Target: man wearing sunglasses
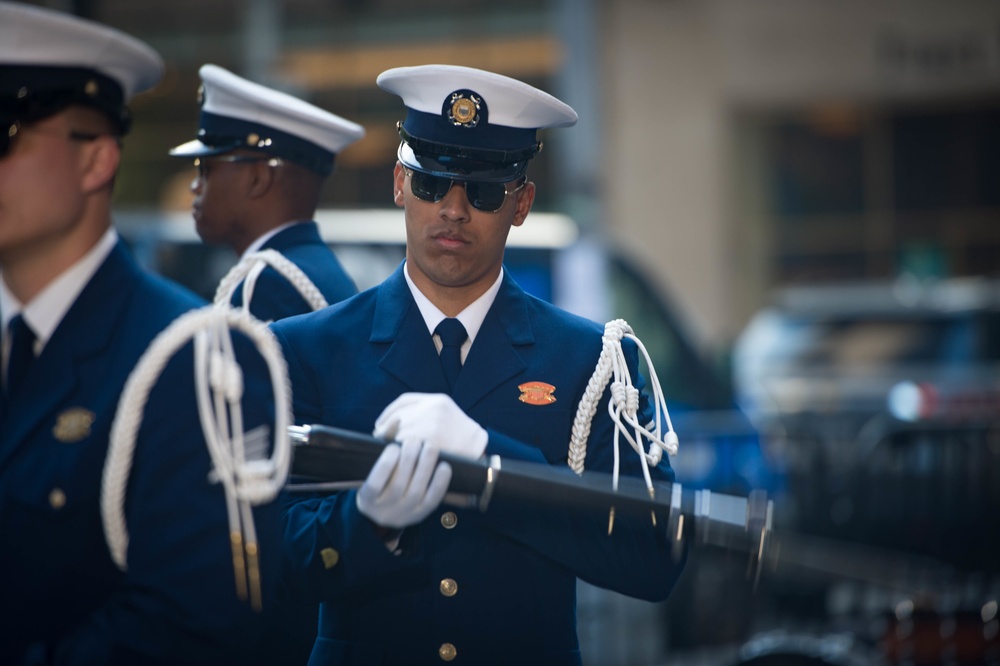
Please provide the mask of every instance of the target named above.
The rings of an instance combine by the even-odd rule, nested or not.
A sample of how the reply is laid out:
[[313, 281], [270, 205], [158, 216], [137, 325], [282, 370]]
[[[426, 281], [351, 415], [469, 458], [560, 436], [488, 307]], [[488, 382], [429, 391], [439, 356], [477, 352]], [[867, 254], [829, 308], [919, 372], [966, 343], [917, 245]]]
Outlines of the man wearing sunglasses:
[[[572, 474], [566, 463], [574, 416], [601, 353], [603, 328], [526, 294], [503, 268], [504, 249], [510, 229], [528, 223], [536, 185], [527, 178], [528, 163], [541, 147], [537, 130], [574, 125], [577, 113], [563, 102], [523, 82], [486, 71], [459, 66], [429, 65], [386, 70], [378, 78], [378, 86], [401, 97], [407, 109], [393, 177], [394, 202], [403, 210], [407, 237], [405, 262], [380, 285], [328, 309], [272, 324], [288, 363], [293, 388], [295, 420], [369, 432], [391, 441], [359, 489], [294, 502], [286, 511], [290, 585], [321, 600], [320, 627], [310, 664], [581, 664], [575, 612], [577, 578], [649, 601], [666, 599], [682, 567], [671, 558], [668, 536], [645, 519], [617, 518], [609, 536], [608, 516], [491, 503], [486, 512], [457, 506], [445, 497], [452, 469], [437, 458], [440, 451], [476, 459], [486, 454], [553, 465], [553, 473]], [[614, 467], [613, 431], [605, 391], [589, 431], [586, 468], [608, 472]], [[632, 376], [641, 390], [635, 345], [624, 340]], [[638, 457], [622, 455], [622, 474], [641, 475]], [[644, 424], [652, 419], [648, 397], [636, 395]], [[673, 478], [665, 461], [651, 471], [656, 479]]]
[[[363, 127], [297, 98], [247, 80], [217, 66], [206, 63], [199, 72], [202, 83], [199, 93], [201, 108], [197, 138], [170, 150], [172, 156], [194, 158], [198, 172], [190, 187], [194, 194], [193, 213], [198, 233], [206, 243], [221, 243], [233, 249], [243, 262], [221, 283], [219, 297], [267, 322], [316, 309], [357, 293], [356, 287], [322, 237], [313, 219], [325, 179], [333, 172], [336, 154], [365, 135]], [[260, 262], [259, 275], [251, 273], [254, 262]]]
[[[121, 142], [129, 127], [129, 99], [159, 82], [164, 62], [149, 46], [110, 27], [51, 10], [18, 3], [0, 2], [0, 319], [2, 323], [2, 380], [0, 384], [0, 602], [5, 610], [0, 637], [0, 664], [252, 664], [255, 642], [267, 618], [238, 595], [225, 492], [216, 478], [196, 405], [189, 345], [163, 366], [159, 379], [149, 379], [144, 415], [136, 429], [130, 469], [114, 478], [126, 484], [122, 504], [128, 527], [125, 567], [113, 558], [102, 520], [103, 476], [119, 400], [134, 367], [155, 338], [177, 318], [205, 303], [180, 287], [141, 270], [111, 225], [112, 191], [121, 156]], [[253, 510], [259, 545], [261, 595], [270, 599], [280, 515], [276, 502]], [[245, 425], [273, 429], [274, 400], [269, 387], [250, 381], [257, 373], [242, 356]]]

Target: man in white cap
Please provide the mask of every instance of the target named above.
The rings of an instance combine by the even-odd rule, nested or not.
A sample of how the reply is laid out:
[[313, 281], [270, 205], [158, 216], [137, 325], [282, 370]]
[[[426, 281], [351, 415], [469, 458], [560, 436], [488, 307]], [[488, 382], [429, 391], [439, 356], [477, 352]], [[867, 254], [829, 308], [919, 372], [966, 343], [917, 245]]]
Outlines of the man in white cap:
[[[198, 174], [191, 186], [194, 194], [193, 213], [199, 235], [205, 242], [226, 244], [242, 257], [243, 264], [233, 276], [231, 286], [224, 279], [220, 296], [266, 322], [305, 312], [356, 294], [357, 288], [323, 240], [313, 219], [324, 181], [333, 171], [336, 154], [365, 135], [363, 127], [295, 97], [246, 80], [218, 66], [207, 64], [200, 68], [202, 103], [197, 138], [170, 150], [172, 156], [195, 158]], [[244, 280], [255, 258], [266, 266], [259, 276]], [[318, 293], [323, 299], [309, 298]]]
[[[129, 121], [128, 101], [158, 83], [164, 67], [160, 56], [144, 43], [107, 26], [43, 8], [0, 1], [0, 313], [3, 342], [3, 375], [0, 402], [0, 597], [5, 610], [0, 639], [0, 664], [249, 664], [265, 616], [240, 596], [239, 583], [248, 581], [258, 601], [269, 598], [276, 578], [279, 508], [275, 501], [254, 511], [260, 561], [233, 568], [249, 549], [234, 549], [225, 491], [214, 471], [195, 401], [190, 345], [166, 364], [158, 381], [151, 381], [144, 416], [135, 432], [130, 468], [113, 479], [124, 484], [123, 512], [128, 522], [123, 561], [115, 560], [102, 523], [102, 481], [119, 400], [131, 372], [155, 338], [177, 318], [205, 304], [196, 296], [139, 268], [111, 224], [112, 190]], [[275, 400], [249, 356], [243, 356], [245, 425], [274, 429]]]
[[[607, 515], [567, 514], [540, 505], [528, 511], [493, 500], [487, 512], [441, 504], [453, 470], [438, 460], [438, 451], [475, 459], [488, 455], [550, 464], [566, 473], [574, 415], [602, 350], [603, 328], [526, 294], [503, 269], [504, 250], [509, 230], [526, 222], [536, 191], [525, 170], [541, 146], [535, 134], [539, 129], [574, 125], [576, 112], [556, 98], [525, 83], [490, 72], [460, 66], [432, 65], [387, 70], [378, 77], [378, 86], [401, 97], [407, 108], [394, 174], [394, 201], [404, 212], [407, 237], [406, 260], [384, 283], [326, 310], [272, 324], [288, 363], [293, 388], [295, 420], [369, 432], [391, 441], [359, 489], [295, 503], [287, 510], [286, 540], [296, 575], [289, 584], [321, 599], [320, 628], [310, 664], [581, 664], [574, 600], [577, 578], [652, 602], [667, 598], [683, 565], [671, 557], [668, 536], [645, 520], [617, 519], [609, 536]], [[610, 472], [614, 465], [614, 436], [605, 393], [587, 435], [586, 469]], [[651, 403], [645, 394], [636, 396], [641, 424], [652, 420]], [[632, 376], [638, 378], [636, 344], [622, 341]], [[622, 459], [622, 474], [641, 475], [638, 456]], [[665, 461], [650, 471], [657, 480], [673, 478]]]

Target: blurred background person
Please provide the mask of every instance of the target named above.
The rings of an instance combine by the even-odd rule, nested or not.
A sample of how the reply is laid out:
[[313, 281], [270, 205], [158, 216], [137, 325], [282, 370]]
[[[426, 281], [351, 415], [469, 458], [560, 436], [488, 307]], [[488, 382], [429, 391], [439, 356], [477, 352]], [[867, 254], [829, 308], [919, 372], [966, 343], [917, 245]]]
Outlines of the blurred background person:
[[[336, 154], [365, 135], [363, 127], [282, 92], [248, 81], [216, 65], [202, 65], [199, 98], [201, 109], [197, 138], [169, 151], [175, 157], [195, 157], [197, 176], [190, 186], [194, 195], [193, 214], [199, 236], [207, 243], [222, 243], [233, 249], [244, 261], [220, 283], [220, 296], [238, 307], [245, 307], [260, 320], [269, 321], [313, 310], [355, 294], [356, 286], [322, 238], [314, 217], [324, 180], [333, 172]], [[264, 263], [263, 272], [246, 276], [261, 250], [272, 250], [281, 256]]]
[[[107, 26], [45, 9], [2, 1], [0, 11], [0, 310], [3, 327], [3, 382], [0, 400], [0, 601], [4, 608], [0, 664], [251, 664], [266, 617], [236, 587], [259, 574], [260, 587], [250, 581], [258, 602], [271, 596], [279, 514], [276, 502], [253, 511], [258, 538], [260, 565], [235, 569], [226, 494], [215, 475], [196, 405], [190, 346], [163, 367], [160, 378], [151, 383], [142, 426], [138, 426], [126, 479], [122, 511], [128, 520], [124, 568], [111, 556], [111, 542], [102, 525], [102, 477], [121, 392], [139, 358], [165, 327], [204, 302], [179, 286], [140, 270], [112, 225], [111, 203], [124, 137], [130, 128], [129, 99], [155, 86], [164, 71], [161, 57], [145, 43]], [[273, 432], [274, 402], [252, 356], [245, 358], [244, 367], [246, 424]]]

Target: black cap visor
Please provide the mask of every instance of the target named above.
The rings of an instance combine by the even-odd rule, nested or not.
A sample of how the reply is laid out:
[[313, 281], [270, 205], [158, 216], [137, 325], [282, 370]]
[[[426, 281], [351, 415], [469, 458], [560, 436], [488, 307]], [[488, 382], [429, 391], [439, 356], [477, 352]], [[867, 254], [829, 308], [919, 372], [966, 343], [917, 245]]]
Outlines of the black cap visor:
[[218, 155], [230, 152], [234, 150], [246, 147], [243, 141], [234, 140], [228, 144], [220, 145], [208, 145], [196, 139], [177, 146], [169, 151], [169, 156], [180, 157], [188, 157], [193, 158]]
[[2, 65], [0, 69], [0, 118], [7, 125], [15, 121], [26, 123], [39, 121], [62, 111], [73, 104], [95, 108], [105, 113], [123, 136], [129, 130], [131, 119], [129, 111], [124, 102], [121, 85], [111, 79], [91, 69], [68, 67], [24, 66], [12, 66]]
[[417, 153], [405, 142], [401, 142], [397, 154], [399, 161], [405, 166], [413, 170], [460, 181], [503, 182], [504, 183], [516, 180], [523, 176], [529, 163], [527, 158], [520, 161], [501, 164], [446, 155], [432, 154], [423, 152]]

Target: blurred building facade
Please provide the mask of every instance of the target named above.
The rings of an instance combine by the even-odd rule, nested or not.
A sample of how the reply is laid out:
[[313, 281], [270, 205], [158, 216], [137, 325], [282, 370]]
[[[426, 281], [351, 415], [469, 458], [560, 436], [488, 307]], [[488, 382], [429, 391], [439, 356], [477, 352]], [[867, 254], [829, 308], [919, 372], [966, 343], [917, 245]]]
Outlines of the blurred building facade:
[[375, 75], [388, 67], [438, 62], [484, 67], [527, 80], [562, 97], [581, 112], [580, 126], [543, 137], [546, 146], [531, 174], [540, 186], [539, 209], [569, 213], [586, 228], [623, 236], [640, 248], [652, 270], [683, 308], [695, 337], [710, 351], [725, 348], [774, 287], [790, 283], [885, 278], [907, 272], [920, 276], [1000, 274], [1000, 3], [993, 0], [842, 0], [509, 0], [501, 4], [433, 0], [417, 3], [396, 0], [49, 0], [36, 2], [100, 20], [140, 36], [161, 51], [170, 65], [164, 84], [136, 102], [137, 130], [127, 143], [118, 206], [184, 208], [192, 169], [166, 157], [167, 148], [189, 138], [196, 126], [197, 67], [208, 61], [291, 92], [365, 125], [368, 136], [342, 154], [324, 197], [324, 206], [383, 207], [390, 205], [390, 172], [395, 155], [398, 100], [374, 86]]

